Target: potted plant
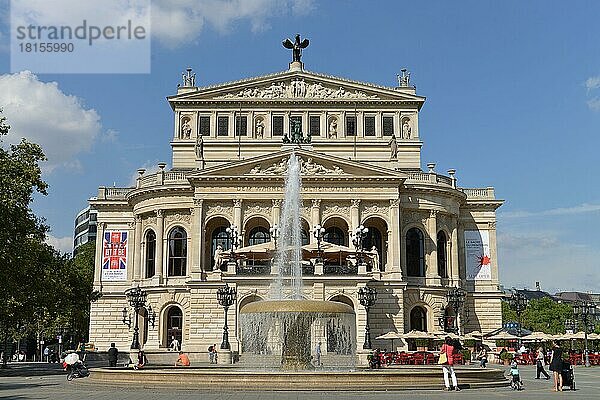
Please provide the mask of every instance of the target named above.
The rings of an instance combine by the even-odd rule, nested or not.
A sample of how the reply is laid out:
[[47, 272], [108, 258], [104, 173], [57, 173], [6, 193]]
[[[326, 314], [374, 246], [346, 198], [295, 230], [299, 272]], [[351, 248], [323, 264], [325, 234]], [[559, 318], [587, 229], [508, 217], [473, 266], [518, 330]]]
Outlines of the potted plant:
[[510, 365], [511, 362], [514, 357], [513, 354], [507, 351], [508, 352], [505, 352], [500, 355], [500, 359], [503, 361], [504, 365]]

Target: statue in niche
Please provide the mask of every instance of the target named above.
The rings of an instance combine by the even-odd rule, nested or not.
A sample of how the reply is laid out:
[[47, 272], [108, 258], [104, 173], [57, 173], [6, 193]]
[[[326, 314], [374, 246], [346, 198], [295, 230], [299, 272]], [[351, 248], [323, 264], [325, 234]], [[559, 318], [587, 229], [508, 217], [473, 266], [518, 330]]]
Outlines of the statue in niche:
[[397, 141], [394, 133], [392, 136], [388, 144], [390, 147], [390, 158], [393, 160], [397, 159], [398, 149]]
[[220, 270], [225, 261], [226, 257], [225, 253], [226, 253], [223, 249], [223, 248], [219, 243], [216, 248], [214, 256], [214, 262], [215, 262], [213, 270]]
[[371, 254], [372, 260], [372, 271], [375, 272], [379, 272], [380, 270], [380, 259], [378, 250], [376, 246], [372, 246], [372, 247], [369, 253]]
[[336, 118], [332, 118], [329, 124], [329, 137], [332, 138], [337, 138], [337, 120]]
[[409, 124], [409, 119], [404, 119], [402, 126], [402, 139], [410, 139], [411, 135], [411, 128]]
[[198, 135], [196, 139], [195, 150], [197, 160], [198, 159], [202, 160], [204, 159], [203, 155], [204, 149], [204, 144], [202, 135]]
[[265, 125], [261, 117], [256, 119], [255, 130], [255, 137], [258, 138], [263, 138], [264, 134]]
[[183, 123], [181, 127], [181, 138], [185, 139], [189, 139], [191, 136], [191, 131], [192, 131], [189, 118], [185, 118], [181, 121], [183, 121]]

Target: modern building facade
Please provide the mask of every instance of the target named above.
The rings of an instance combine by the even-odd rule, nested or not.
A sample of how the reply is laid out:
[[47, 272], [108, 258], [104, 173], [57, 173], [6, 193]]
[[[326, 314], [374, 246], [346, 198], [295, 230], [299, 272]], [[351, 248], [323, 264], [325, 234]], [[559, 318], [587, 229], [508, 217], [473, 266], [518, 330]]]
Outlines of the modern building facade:
[[97, 233], [97, 211], [89, 206], [78, 213], [75, 219], [75, 223], [73, 245], [73, 253], [75, 256], [78, 247], [88, 242], [95, 242]]
[[[433, 163], [421, 170], [422, 139], [419, 128], [419, 113], [425, 101], [411, 84], [404, 70], [395, 87], [387, 87], [307, 71], [301, 62], [294, 61], [282, 72], [210, 86], [197, 86], [190, 69], [175, 94], [167, 98], [173, 112], [172, 169], [161, 163], [159, 173], [149, 174], [141, 169], [134, 188], [101, 187], [91, 205], [98, 210], [98, 238], [95, 286], [104, 296], [91, 306], [90, 340], [101, 350], [113, 342], [123, 349], [130, 346], [133, 327], [122, 323], [122, 309], [128, 306], [124, 291], [138, 285], [148, 293], [147, 301], [157, 315], [154, 328], [142, 307], [139, 318], [140, 339], [147, 352], [165, 352], [175, 336], [189, 354], [205, 356], [208, 345], [220, 343], [225, 314], [217, 302], [217, 290], [227, 284], [237, 289], [237, 300], [229, 313], [231, 350], [245, 356], [238, 323], [239, 310], [248, 303], [267, 298], [272, 280], [270, 259], [258, 253], [268, 252], [274, 227], [280, 222], [286, 164], [292, 152], [301, 160], [303, 206], [301, 210], [303, 245], [316, 247], [315, 226], [323, 226], [323, 241], [333, 244], [331, 253], [323, 255], [323, 262], [308, 256], [303, 265], [303, 297], [344, 302], [355, 309], [357, 351], [364, 342], [366, 314], [358, 299], [357, 290], [367, 285], [377, 290], [377, 299], [368, 316], [373, 346], [388, 347], [390, 343], [374, 339], [387, 331], [440, 331], [457, 323], [462, 333], [479, 330], [485, 333], [501, 326], [501, 296], [499, 289], [495, 210], [502, 204], [491, 187], [459, 188], [454, 169], [446, 175], [437, 172]], [[457, 286], [468, 292], [459, 319], [448, 305], [447, 292]], [[229, 253], [235, 239], [230, 233], [233, 224], [238, 232], [236, 253]], [[355, 247], [357, 227], [369, 228]]]

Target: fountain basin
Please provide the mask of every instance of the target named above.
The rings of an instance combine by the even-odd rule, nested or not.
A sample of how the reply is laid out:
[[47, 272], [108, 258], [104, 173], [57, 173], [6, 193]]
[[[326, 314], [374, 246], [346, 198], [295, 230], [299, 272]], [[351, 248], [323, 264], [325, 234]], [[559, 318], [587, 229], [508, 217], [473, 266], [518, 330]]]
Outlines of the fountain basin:
[[322, 315], [354, 314], [354, 310], [347, 304], [337, 302], [313, 300], [265, 300], [247, 304], [240, 310], [240, 314], [276, 313], [286, 313], [290, 312], [309, 313], [316, 313]]

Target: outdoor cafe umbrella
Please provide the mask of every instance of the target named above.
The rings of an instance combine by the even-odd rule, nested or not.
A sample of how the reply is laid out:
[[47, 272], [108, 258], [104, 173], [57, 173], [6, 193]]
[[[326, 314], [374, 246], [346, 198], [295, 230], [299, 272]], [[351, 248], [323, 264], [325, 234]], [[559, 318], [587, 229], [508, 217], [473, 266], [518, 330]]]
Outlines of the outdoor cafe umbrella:
[[489, 337], [486, 339], [495, 340], [515, 340], [519, 339], [519, 337], [515, 335], [513, 335], [507, 332], [503, 331], [495, 335]]
[[401, 340], [402, 339], [402, 335], [396, 332], [392, 331], [389, 332], [384, 334], [376, 337], [376, 339], [382, 339], [391, 340], [392, 342], [392, 350], [393, 352], [395, 348], [394, 345], [394, 340], [400, 339]]
[[422, 331], [414, 330], [409, 331], [409, 332], [402, 335], [402, 338], [407, 339], [437, 339], [437, 337], [435, 334]]
[[275, 250], [275, 246], [273, 241], [270, 241], [258, 244], [239, 248], [233, 252], [237, 255], [244, 255], [249, 258], [254, 259], [271, 259]]
[[470, 340], [481, 341], [482, 341], [483, 335], [481, 332], [476, 330], [468, 333], [464, 335], [464, 339]]
[[551, 340], [553, 336], [540, 331], [535, 331], [530, 334], [523, 337], [522, 338], [523, 341], [544, 341]]
[[[585, 338], [585, 332], [581, 331], [580, 331], [579, 332], [571, 334], [567, 334], [564, 336], [570, 338], [568, 339], [573, 339], [584, 340]], [[589, 340], [590, 336], [588, 333], [588, 338]]]

